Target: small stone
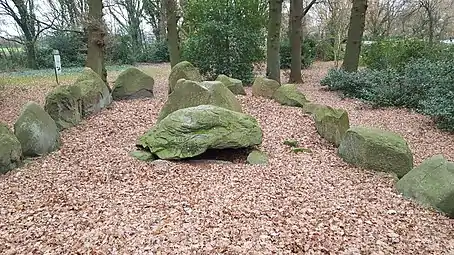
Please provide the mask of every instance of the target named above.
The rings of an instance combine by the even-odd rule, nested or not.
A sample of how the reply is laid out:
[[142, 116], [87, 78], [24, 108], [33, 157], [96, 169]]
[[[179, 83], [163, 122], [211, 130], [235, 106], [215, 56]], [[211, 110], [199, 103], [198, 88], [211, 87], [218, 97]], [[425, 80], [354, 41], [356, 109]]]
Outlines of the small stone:
[[292, 152], [297, 153], [303, 152], [304, 153], [312, 153], [312, 150], [307, 148], [297, 147], [296, 148], [292, 148]]
[[284, 141], [284, 145], [286, 145], [292, 147], [297, 147], [298, 145], [298, 141], [290, 139], [291, 140], [286, 140]]
[[142, 161], [152, 161], [156, 158], [151, 152], [143, 150], [135, 150], [137, 151], [132, 151], [128, 154], [131, 156]]
[[256, 165], [264, 165], [268, 163], [268, 158], [265, 153], [262, 152], [258, 150], [254, 150], [248, 155], [247, 160], [247, 161], [249, 164]]
[[393, 210], [389, 210], [388, 209], [387, 214], [392, 215], [398, 214], [397, 213], [397, 211]]

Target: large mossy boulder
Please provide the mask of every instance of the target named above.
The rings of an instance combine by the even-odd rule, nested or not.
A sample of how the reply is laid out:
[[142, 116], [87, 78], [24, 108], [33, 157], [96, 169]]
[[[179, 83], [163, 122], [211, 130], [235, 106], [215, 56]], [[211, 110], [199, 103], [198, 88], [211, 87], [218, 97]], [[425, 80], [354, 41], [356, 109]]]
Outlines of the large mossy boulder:
[[303, 112], [307, 114], [314, 114], [319, 108], [323, 108], [327, 106], [324, 105], [310, 102], [308, 102], [301, 108], [303, 108]]
[[150, 151], [158, 157], [162, 159], [181, 159], [194, 157], [203, 153], [209, 149], [245, 148], [261, 144], [262, 140], [262, 132], [256, 120], [252, 117], [248, 115], [216, 106], [210, 105], [201, 105], [194, 107], [186, 108], [178, 110], [170, 114], [145, 134], [139, 138], [139, 145]]
[[109, 89], [99, 75], [94, 72], [91, 68], [86, 67], [79, 76], [74, 85], [80, 88], [81, 92], [82, 110], [82, 116], [87, 116], [98, 112], [102, 109], [108, 106], [112, 101], [112, 97], [110, 93]]
[[60, 131], [61, 130], [72, 127], [80, 123], [82, 116], [81, 111], [82, 113], [81, 89], [77, 86], [60, 86], [48, 93], [45, 100], [44, 110], [50, 115], [55, 122]]
[[403, 176], [413, 168], [413, 155], [406, 141], [399, 135], [395, 133], [375, 128], [361, 127], [351, 127], [346, 133], [340, 144], [338, 151], [339, 156], [345, 161], [354, 165], [373, 170], [394, 173], [400, 178]]
[[280, 86], [280, 85], [277, 81], [263, 77], [259, 76], [260, 77], [256, 77], [252, 86], [252, 94], [255, 96], [259, 96], [269, 98], [273, 98], [273, 96], [276, 91]]
[[6, 124], [0, 122], [0, 174], [5, 173], [17, 167], [21, 164], [21, 158], [22, 152], [21, 145], [19, 141], [12, 131], [10, 130]]
[[411, 198], [425, 205], [431, 206], [447, 214], [449, 217], [454, 218], [454, 163], [449, 161], [442, 155], [435, 155], [423, 161], [419, 166], [414, 168], [399, 180], [396, 185], [398, 191], [406, 197]]
[[328, 106], [320, 107], [315, 110], [313, 114], [315, 123], [316, 129], [320, 136], [337, 146], [339, 146], [347, 131], [350, 128], [349, 123], [349, 119], [347, 111], [340, 109], [334, 109]]
[[219, 81], [203, 82], [197, 82], [189, 80], [180, 79], [175, 87], [174, 92], [170, 94], [167, 101], [161, 110], [158, 117], [158, 121], [162, 120], [171, 113], [180, 109], [202, 105], [214, 105], [238, 112], [242, 112], [241, 105], [233, 93], [228, 89]]
[[246, 93], [243, 86], [242, 81], [237, 79], [231, 78], [225, 75], [219, 75], [216, 80], [222, 82], [233, 94], [238, 95], [246, 95]]
[[112, 91], [112, 96], [114, 100], [132, 99], [143, 98], [149, 98], [153, 97], [153, 93], [154, 79], [150, 76], [137, 68], [131, 67], [121, 72], [116, 80], [114, 87]]
[[173, 68], [172, 66], [171, 72], [169, 76], [169, 93], [173, 92], [178, 80], [183, 79], [190, 80], [198, 82], [202, 82], [203, 78], [197, 68], [193, 66], [193, 64], [187, 61], [183, 61], [176, 64]]
[[14, 132], [21, 145], [23, 155], [32, 157], [45, 155], [59, 148], [60, 144], [60, 134], [55, 122], [47, 112], [40, 106], [34, 102], [29, 102], [24, 107], [19, 117], [14, 125]]
[[277, 89], [274, 94], [273, 97], [277, 102], [283, 105], [299, 107], [303, 107], [305, 104], [309, 102], [306, 98], [304, 94], [298, 90], [297, 85], [293, 84], [284, 84]]

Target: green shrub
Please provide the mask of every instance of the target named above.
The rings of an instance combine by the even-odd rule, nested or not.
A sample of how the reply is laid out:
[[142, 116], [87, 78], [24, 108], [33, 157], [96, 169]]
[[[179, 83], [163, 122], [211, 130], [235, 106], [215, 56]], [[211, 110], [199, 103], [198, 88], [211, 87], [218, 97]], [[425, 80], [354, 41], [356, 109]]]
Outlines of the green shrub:
[[25, 67], [27, 60], [26, 55], [22, 48], [16, 47], [0, 46], [1, 50], [0, 51], [0, 70], [5, 71], [13, 71], [25, 68]]
[[148, 44], [144, 44], [144, 47], [142, 51], [139, 55], [137, 59], [138, 62], [159, 63], [168, 62], [170, 62], [170, 58], [168, 50], [168, 46], [166, 41], [155, 41], [153, 42]]
[[[302, 41], [301, 46], [301, 60], [302, 68], [308, 68], [313, 63], [315, 59], [315, 55], [316, 41], [311, 39], [307, 39]], [[288, 38], [280, 41], [280, 69], [289, 69], [291, 65], [291, 47], [290, 42]]]
[[425, 59], [418, 59], [410, 62], [399, 70], [391, 68], [380, 70], [362, 69], [357, 72], [353, 73], [346, 72], [340, 69], [333, 69], [329, 71], [327, 76], [321, 81], [322, 85], [326, 86], [331, 90], [341, 91], [346, 97], [352, 97], [369, 102], [372, 106], [382, 107], [393, 106], [411, 108], [430, 116], [434, 117], [439, 127], [443, 129], [454, 131], [454, 60], [433, 61]]
[[421, 102], [421, 111], [426, 114], [434, 117], [439, 127], [446, 130], [454, 131], [454, 60], [449, 61], [441, 61], [434, 63], [430, 69], [430, 75], [426, 84], [427, 90], [426, 89], [427, 95]]
[[361, 60], [362, 64], [371, 69], [381, 70], [390, 68], [398, 70], [402, 70], [410, 61], [414, 61], [420, 59], [426, 59], [434, 61], [441, 60], [446, 60], [454, 57], [454, 47], [446, 44], [438, 43], [431, 45], [425, 41], [413, 39], [390, 39], [375, 42], [369, 45], [365, 45], [362, 47]]
[[126, 35], [115, 35], [117, 36], [108, 37], [106, 40], [106, 45], [105, 49], [106, 55], [106, 60], [108, 64], [135, 64], [137, 55], [136, 57], [132, 50], [132, 45], [130, 45], [130, 37]]
[[52, 62], [50, 67], [53, 67], [53, 63], [52, 50], [54, 49], [59, 50], [61, 61], [62, 67], [76, 67], [83, 66], [85, 62], [86, 56], [85, 54], [82, 54], [82, 50], [86, 48], [86, 44], [84, 36], [78, 33], [70, 32], [56, 31], [51, 34], [45, 37], [40, 44], [42, 48], [38, 54], [45, 54], [40, 57], [42, 67], [49, 67], [49, 60], [47, 54], [51, 53], [51, 57], [50, 61]]
[[246, 84], [251, 83], [253, 78], [253, 63], [263, 59], [264, 54], [263, 50], [264, 38], [265, 34], [266, 14], [263, 9], [266, 5], [262, 6], [263, 2], [259, 0], [253, 0], [249, 1], [237, 0], [220, 1], [216, 0], [200, 0], [198, 1], [189, 1], [186, 8], [185, 17], [186, 25], [189, 32], [188, 38], [182, 43], [182, 58], [189, 61], [199, 68], [200, 72], [208, 79], [214, 79], [220, 74], [224, 74], [241, 80]]
[[[54, 68], [54, 60], [53, 53], [51, 48], [38, 46], [36, 48], [36, 61], [38, 68], [39, 69], [43, 69]], [[63, 58], [61, 54], [60, 53], [62, 67], [66, 66], [70, 66], [70, 64], [63, 62]]]
[[[334, 61], [333, 41], [329, 39], [323, 39], [325, 40], [321, 40], [317, 41], [315, 49], [315, 57], [317, 60], [324, 61]], [[338, 57], [340, 58], [340, 59], [344, 57], [342, 56]]]

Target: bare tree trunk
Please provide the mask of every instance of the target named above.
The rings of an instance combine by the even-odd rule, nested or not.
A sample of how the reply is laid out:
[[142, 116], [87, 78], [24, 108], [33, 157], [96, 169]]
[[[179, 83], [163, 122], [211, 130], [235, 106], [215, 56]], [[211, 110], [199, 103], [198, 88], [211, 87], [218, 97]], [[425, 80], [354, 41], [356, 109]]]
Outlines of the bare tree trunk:
[[104, 39], [106, 32], [103, 20], [103, 15], [102, 11], [103, 7], [102, 0], [89, 0], [88, 31], [88, 50], [87, 55], [86, 66], [92, 69], [107, 83], [107, 73], [105, 68], [104, 51], [105, 42]]
[[367, 8], [367, 0], [354, 0], [353, 5], [351, 10], [351, 14], [347, 41], [346, 50], [342, 67], [345, 70], [349, 72], [354, 72], [358, 69], [362, 38], [365, 26], [365, 16]]
[[280, 47], [280, 33], [282, 10], [282, 0], [269, 0], [269, 19], [268, 24], [267, 47], [267, 70], [266, 74], [268, 78], [278, 81], [280, 84], [280, 57], [279, 53]]
[[27, 67], [33, 69], [38, 69], [36, 58], [36, 53], [35, 42], [31, 40], [27, 40], [25, 43], [25, 46], [27, 58]]
[[167, 30], [167, 36], [169, 53], [170, 57], [171, 67], [175, 66], [180, 60], [180, 55], [179, 42], [177, 24], [177, 8], [175, 0], [165, 0], [166, 4]]
[[301, 37], [302, 27], [301, 23], [302, 17], [302, 0], [291, 0], [290, 5], [290, 14], [291, 20], [290, 18], [291, 28], [290, 34], [291, 54], [291, 68], [290, 72], [289, 83], [301, 83], [303, 82], [301, 74], [302, 65], [301, 64]]
[[167, 1], [165, 0], [160, 0], [161, 4], [160, 5], [160, 10], [158, 18], [158, 40], [162, 41], [166, 41], [165, 40], [167, 36], [166, 27], [166, 19], [167, 21], [166, 15], [166, 11], [164, 1]]

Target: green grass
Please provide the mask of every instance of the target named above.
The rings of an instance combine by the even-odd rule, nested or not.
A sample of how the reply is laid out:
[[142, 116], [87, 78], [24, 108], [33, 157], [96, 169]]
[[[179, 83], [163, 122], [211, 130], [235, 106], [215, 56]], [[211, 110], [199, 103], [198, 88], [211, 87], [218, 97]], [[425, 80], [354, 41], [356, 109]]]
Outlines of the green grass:
[[[54, 69], [42, 69], [40, 70], [26, 70], [11, 72], [6, 72], [0, 73], [0, 86], [39, 86], [56, 85]], [[72, 68], [62, 68], [62, 74], [58, 75], [58, 77], [60, 84], [70, 84], [76, 79], [78, 74], [83, 70], [83, 67], [74, 67]], [[125, 65], [119, 65], [117, 66], [111, 66], [105, 67], [109, 73], [116, 73], [121, 71], [129, 67]]]
[[[53, 69], [42, 69], [40, 70], [26, 70], [11, 72], [0, 72], [0, 87], [15, 86], [25, 87], [34, 86], [53, 86], [57, 85], [55, 78], [55, 74]], [[74, 67], [72, 68], [63, 68], [62, 74], [59, 75], [59, 81], [60, 85], [68, 85], [74, 82], [79, 74], [83, 69], [83, 67]], [[162, 75], [168, 76], [167, 72], [161, 67], [149, 65], [138, 66], [138, 68], [155, 78]], [[115, 65], [111, 66], [107, 66], [106, 68], [108, 72], [108, 81], [111, 82], [115, 80], [119, 73], [129, 67], [131, 65]]]

